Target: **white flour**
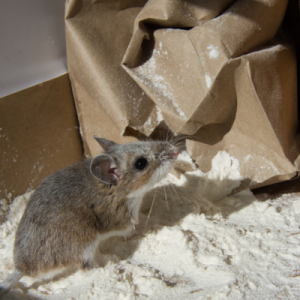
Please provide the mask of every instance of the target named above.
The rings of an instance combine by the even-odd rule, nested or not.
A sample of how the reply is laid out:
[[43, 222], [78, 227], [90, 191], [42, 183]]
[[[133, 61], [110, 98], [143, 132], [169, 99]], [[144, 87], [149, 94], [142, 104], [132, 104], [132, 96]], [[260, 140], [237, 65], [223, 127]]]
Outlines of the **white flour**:
[[[173, 94], [173, 90], [170, 84], [165, 79], [162, 74], [159, 75], [157, 71], [157, 67], [162, 57], [168, 58], [168, 52], [165, 50], [163, 50], [162, 42], [160, 42], [158, 48], [153, 50], [153, 54], [151, 58], [141, 66], [135, 69], [133, 76], [139, 81], [140, 81], [150, 89], [156, 96], [161, 105], [165, 107], [169, 110], [175, 110], [176, 114], [180, 116], [184, 120], [188, 120], [185, 114], [179, 106], [175, 99]], [[172, 76], [172, 74], [169, 75]]]
[[[86, 271], [75, 271], [70, 275], [48, 282], [26, 277], [3, 299], [173, 299], [300, 299], [300, 198], [293, 195], [285, 195], [275, 200], [258, 202], [248, 190], [227, 198], [228, 193], [239, 184], [241, 177], [239, 173], [239, 162], [224, 152], [219, 152], [212, 164], [212, 170], [206, 174], [198, 170], [181, 176], [180, 180], [170, 175], [154, 190], [146, 196], [140, 217], [140, 225], [137, 229], [140, 234], [144, 231], [144, 226], [153, 197], [156, 192], [156, 198], [149, 222], [143, 236], [139, 235], [128, 241], [118, 238], [113, 238], [101, 245], [102, 261], [105, 266]], [[13, 238], [17, 225], [30, 194], [26, 194], [15, 199], [12, 205], [6, 222], [0, 226], [0, 281], [13, 271], [12, 254]], [[167, 194], [167, 202], [165, 198], [165, 190]]]

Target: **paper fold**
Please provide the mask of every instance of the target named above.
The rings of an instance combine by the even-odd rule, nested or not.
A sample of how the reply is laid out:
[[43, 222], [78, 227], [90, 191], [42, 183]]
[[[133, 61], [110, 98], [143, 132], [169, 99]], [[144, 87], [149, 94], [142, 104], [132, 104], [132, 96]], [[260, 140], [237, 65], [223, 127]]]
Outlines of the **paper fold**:
[[[275, 0], [207, 1], [180, 1], [160, 0], [115, 2], [78, 0], [66, 2], [66, 15], [74, 17], [66, 19], [67, 50], [70, 74], [87, 155], [94, 154], [97, 149], [90, 136], [97, 134], [109, 138], [111, 133], [103, 130], [105, 120], [110, 122], [114, 138], [124, 141], [128, 139], [117, 134], [137, 136], [139, 132], [149, 137], [160, 126], [165, 125], [176, 134], [188, 134], [187, 148], [201, 170], [209, 171], [212, 157], [222, 150], [239, 159], [242, 175], [254, 185], [291, 178], [298, 173], [293, 163], [298, 154], [294, 146], [297, 123], [296, 61], [293, 47], [276, 36], [285, 14], [288, 0]], [[94, 111], [90, 113], [86, 108], [88, 102]], [[80, 12], [73, 8], [81, 6]]]

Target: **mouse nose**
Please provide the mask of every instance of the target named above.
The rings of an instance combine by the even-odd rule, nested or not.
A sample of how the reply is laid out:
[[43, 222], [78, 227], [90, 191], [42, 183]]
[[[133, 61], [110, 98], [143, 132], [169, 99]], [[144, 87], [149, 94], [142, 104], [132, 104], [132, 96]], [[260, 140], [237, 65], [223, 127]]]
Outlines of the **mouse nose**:
[[172, 148], [174, 149], [171, 149], [169, 153], [172, 158], [176, 158], [179, 154], [179, 150], [176, 148]]

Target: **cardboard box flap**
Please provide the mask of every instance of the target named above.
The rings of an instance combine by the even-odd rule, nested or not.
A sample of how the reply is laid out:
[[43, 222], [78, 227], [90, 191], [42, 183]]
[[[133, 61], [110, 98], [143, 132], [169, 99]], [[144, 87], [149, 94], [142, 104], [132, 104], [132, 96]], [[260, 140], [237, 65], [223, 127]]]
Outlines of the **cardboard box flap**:
[[83, 159], [83, 154], [81, 141], [78, 128], [78, 123], [68, 73], [61, 76], [7, 96], [0, 98], [0, 154], [1, 158], [0, 177], [0, 199], [7, 199], [0, 203], [0, 216], [5, 208], [4, 203], [12, 201], [16, 196], [21, 195], [26, 192], [28, 188], [32, 189], [36, 188], [45, 177], [54, 172], [80, 160]]

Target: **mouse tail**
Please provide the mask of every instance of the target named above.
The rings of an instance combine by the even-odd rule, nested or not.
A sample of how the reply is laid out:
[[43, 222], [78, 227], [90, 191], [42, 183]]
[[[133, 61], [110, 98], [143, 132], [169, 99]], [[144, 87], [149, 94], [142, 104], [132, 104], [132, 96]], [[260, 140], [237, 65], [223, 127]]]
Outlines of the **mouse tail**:
[[7, 293], [23, 276], [24, 274], [23, 272], [19, 270], [16, 270], [2, 282], [0, 284], [0, 297]]

